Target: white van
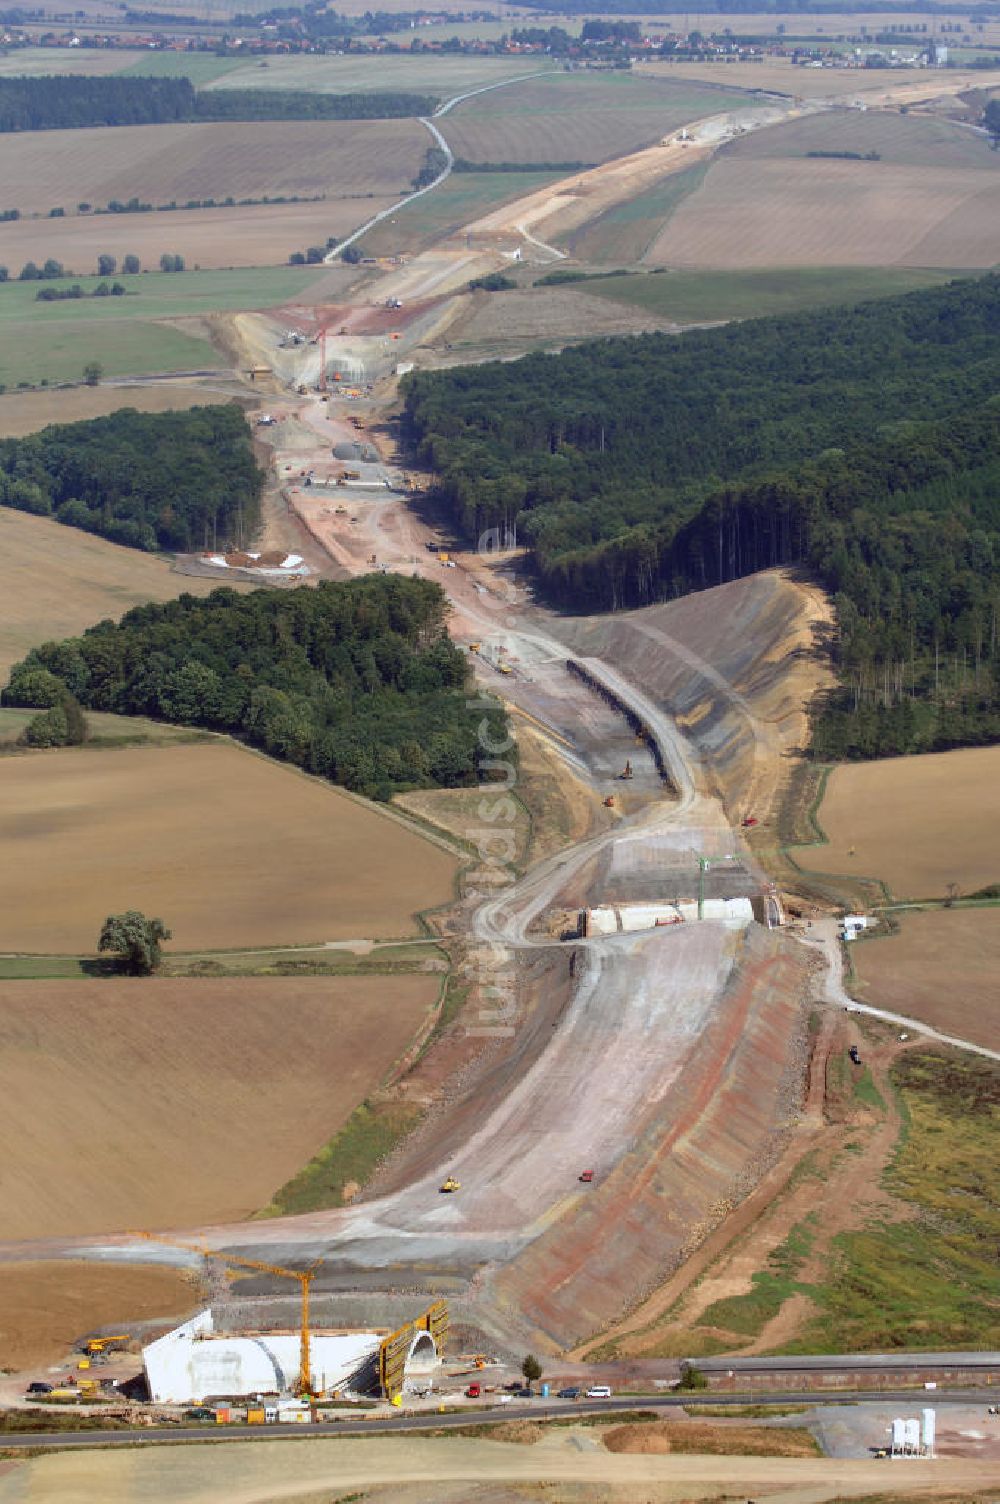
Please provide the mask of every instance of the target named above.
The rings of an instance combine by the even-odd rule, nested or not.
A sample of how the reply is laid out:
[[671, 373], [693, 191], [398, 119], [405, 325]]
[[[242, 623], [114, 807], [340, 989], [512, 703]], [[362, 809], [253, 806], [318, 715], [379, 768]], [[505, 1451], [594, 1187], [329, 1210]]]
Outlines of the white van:
[[612, 1397], [612, 1391], [610, 1387], [605, 1385], [593, 1385], [586, 1392], [586, 1397], [592, 1399], [608, 1399]]

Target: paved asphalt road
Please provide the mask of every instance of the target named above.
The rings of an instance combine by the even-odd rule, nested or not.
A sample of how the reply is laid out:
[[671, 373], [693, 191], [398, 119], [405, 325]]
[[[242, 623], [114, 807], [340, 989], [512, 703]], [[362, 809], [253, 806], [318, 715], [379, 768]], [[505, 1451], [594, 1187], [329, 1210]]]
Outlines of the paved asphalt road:
[[[305, 1426], [292, 1425], [263, 1427], [197, 1425], [140, 1429], [19, 1434], [0, 1432], [0, 1449], [19, 1449], [238, 1441], [287, 1440], [335, 1436], [388, 1435], [406, 1432], [448, 1429], [526, 1419], [565, 1419], [584, 1415], [614, 1418], [616, 1411], [665, 1410], [687, 1404], [747, 1405], [747, 1394], [717, 1395], [698, 1393], [685, 1395], [620, 1397], [600, 1402], [527, 1403], [441, 1414], [436, 1412], [365, 1421], [344, 1420]], [[834, 1394], [818, 1394], [814, 1391], [769, 1394], [760, 1403], [783, 1406], [789, 1404], [828, 1405], [865, 1402], [913, 1404], [924, 1391], [912, 1388], [900, 1391], [845, 1391]], [[986, 1404], [996, 1398], [993, 1390], [985, 1388], [936, 1392], [931, 1402], [935, 1408], [950, 1405]]]

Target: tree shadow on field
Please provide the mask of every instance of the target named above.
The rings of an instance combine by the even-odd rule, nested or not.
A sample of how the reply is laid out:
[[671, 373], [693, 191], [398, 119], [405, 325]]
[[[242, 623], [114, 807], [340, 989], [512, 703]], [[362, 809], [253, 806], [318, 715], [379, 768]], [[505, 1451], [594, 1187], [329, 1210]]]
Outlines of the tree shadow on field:
[[99, 978], [120, 977], [128, 974], [121, 958], [117, 956], [109, 956], [105, 955], [80, 958], [80, 969], [86, 977]]

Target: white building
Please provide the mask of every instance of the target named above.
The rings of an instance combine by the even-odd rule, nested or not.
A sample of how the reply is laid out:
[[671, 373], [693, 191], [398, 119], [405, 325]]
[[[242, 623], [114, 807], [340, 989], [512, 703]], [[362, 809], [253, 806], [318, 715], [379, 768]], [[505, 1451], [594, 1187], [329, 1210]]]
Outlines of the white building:
[[[698, 903], [692, 899], [675, 902], [646, 903], [632, 902], [595, 907], [586, 911], [585, 933], [588, 937], [643, 931], [685, 922], [695, 922], [698, 918]], [[730, 898], [706, 898], [703, 903], [703, 918], [707, 920], [722, 920], [731, 928], [744, 928], [755, 918], [751, 897]]]
[[[299, 1376], [300, 1337], [298, 1332], [263, 1332], [244, 1335], [216, 1332], [210, 1307], [144, 1348], [143, 1359], [151, 1400], [160, 1403], [192, 1403], [214, 1396], [231, 1397], [290, 1391]], [[370, 1332], [334, 1333], [314, 1332], [310, 1336], [311, 1373], [315, 1393], [358, 1388], [367, 1392], [377, 1381], [380, 1334]], [[434, 1341], [426, 1331], [415, 1332], [405, 1367], [406, 1380], [429, 1376], [439, 1365]]]

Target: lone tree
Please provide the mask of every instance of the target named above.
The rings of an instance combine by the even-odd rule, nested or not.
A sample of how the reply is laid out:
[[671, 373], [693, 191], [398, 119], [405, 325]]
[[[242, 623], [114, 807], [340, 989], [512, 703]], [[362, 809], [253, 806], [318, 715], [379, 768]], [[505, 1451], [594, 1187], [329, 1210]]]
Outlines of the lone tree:
[[103, 366], [98, 362], [94, 361], [89, 363], [84, 367], [83, 374], [85, 384], [92, 387], [98, 386], [103, 375]]
[[120, 969], [129, 975], [149, 975], [160, 965], [161, 958], [160, 942], [173, 938], [159, 918], [148, 919], [139, 911], [130, 910], [122, 914], [108, 916], [104, 923], [98, 945], [98, 952], [117, 952], [120, 958]]
[[529, 1391], [533, 1382], [540, 1379], [543, 1371], [540, 1363], [534, 1355], [530, 1354], [524, 1358], [521, 1367], [521, 1372], [526, 1381]]

